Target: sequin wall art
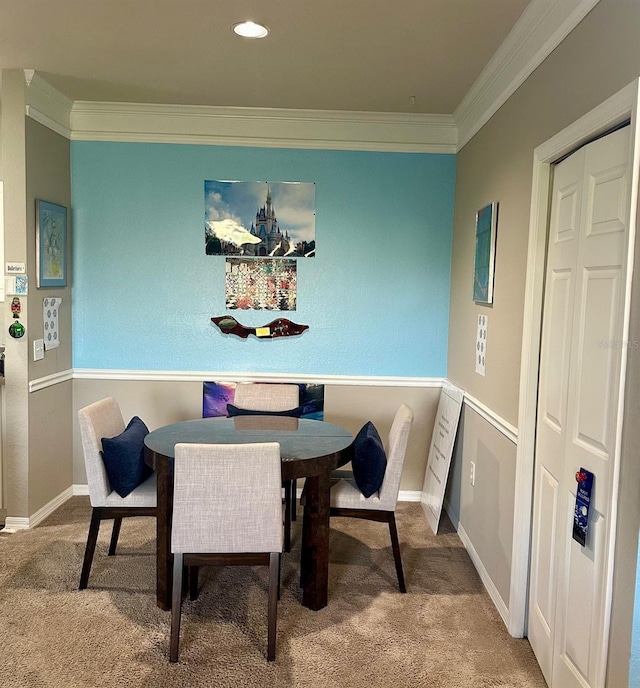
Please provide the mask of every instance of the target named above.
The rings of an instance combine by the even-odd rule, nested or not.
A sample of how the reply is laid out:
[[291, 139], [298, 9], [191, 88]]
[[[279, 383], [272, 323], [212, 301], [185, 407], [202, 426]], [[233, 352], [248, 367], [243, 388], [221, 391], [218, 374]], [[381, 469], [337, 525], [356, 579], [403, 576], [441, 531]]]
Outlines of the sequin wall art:
[[235, 258], [227, 258], [225, 283], [226, 297], [226, 309], [233, 309], [278, 310], [289, 311], [296, 309], [297, 289], [297, 264], [295, 260], [283, 259], [260, 260]]

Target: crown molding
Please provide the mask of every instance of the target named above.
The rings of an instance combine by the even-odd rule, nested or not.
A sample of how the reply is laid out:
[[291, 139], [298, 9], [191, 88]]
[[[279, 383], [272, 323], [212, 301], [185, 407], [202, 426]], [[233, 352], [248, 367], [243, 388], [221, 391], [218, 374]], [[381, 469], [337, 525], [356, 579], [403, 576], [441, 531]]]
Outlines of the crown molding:
[[71, 139], [71, 131], [70, 118], [73, 101], [52, 86], [34, 70], [24, 70], [26, 89], [26, 115], [55, 131], [66, 138]]
[[597, 4], [600, 0], [532, 0], [452, 115], [446, 115], [199, 106], [73, 101], [52, 87], [35, 70], [24, 70], [27, 89], [27, 115], [71, 140], [202, 144], [236, 146], [349, 150], [420, 153], [456, 153], [473, 137], [528, 77]]
[[457, 133], [452, 115], [443, 115], [333, 111], [145, 104], [75, 101], [71, 113], [72, 140], [178, 143], [191, 143], [236, 146], [329, 149], [429, 153], [456, 153]]
[[597, 4], [600, 0], [532, 0], [501, 45], [488, 63], [456, 109], [453, 115], [458, 131], [458, 151], [468, 142], [528, 77]]

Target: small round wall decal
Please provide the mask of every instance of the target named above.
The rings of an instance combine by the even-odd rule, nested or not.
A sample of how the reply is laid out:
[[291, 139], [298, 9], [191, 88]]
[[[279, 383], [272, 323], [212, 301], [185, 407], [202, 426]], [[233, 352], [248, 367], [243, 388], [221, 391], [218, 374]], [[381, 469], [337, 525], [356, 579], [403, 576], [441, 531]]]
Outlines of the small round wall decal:
[[10, 336], [17, 339], [22, 337], [25, 333], [25, 328], [20, 322], [16, 320], [11, 324], [9, 328], [9, 332]]

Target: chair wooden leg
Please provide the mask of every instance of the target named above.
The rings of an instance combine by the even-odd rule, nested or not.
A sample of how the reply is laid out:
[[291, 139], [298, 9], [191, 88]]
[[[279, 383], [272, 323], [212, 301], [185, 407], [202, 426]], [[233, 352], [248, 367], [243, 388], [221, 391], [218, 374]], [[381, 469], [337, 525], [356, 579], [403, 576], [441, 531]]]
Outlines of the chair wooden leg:
[[122, 517], [115, 517], [114, 520], [112, 533], [108, 555], [111, 556], [115, 555], [118, 540], [121, 526], [122, 522]]
[[291, 490], [290, 485], [291, 481], [285, 481], [284, 484], [285, 497], [284, 514], [284, 550], [289, 553], [291, 549]]
[[269, 576], [268, 618], [268, 644], [267, 657], [268, 661], [274, 661], [276, 654], [276, 637], [277, 615], [277, 608], [279, 584], [280, 556], [280, 552], [270, 553]]
[[199, 566], [190, 566], [188, 570], [189, 574], [189, 586], [190, 600], [193, 601], [198, 598], [198, 590], [199, 570]]
[[297, 518], [297, 479], [293, 478], [290, 482], [291, 486], [291, 496], [290, 500], [291, 514], [291, 520], [296, 522]]
[[281, 565], [282, 559], [283, 558], [279, 557], [278, 562], [278, 591], [277, 596], [278, 602], [281, 598]]
[[92, 511], [83, 564], [79, 586], [80, 590], [86, 589], [97, 541], [102, 512], [101, 507], [95, 507]]
[[284, 552], [291, 552], [291, 522], [297, 520], [297, 479], [293, 479], [285, 482], [285, 511], [284, 534]]
[[183, 559], [184, 555], [181, 553], [174, 554], [173, 573], [172, 602], [170, 640], [170, 662], [177, 662], [179, 654], [179, 641], [181, 617], [183, 572]]
[[394, 512], [390, 512], [388, 519], [391, 540], [396, 569], [400, 592], [405, 593], [406, 589], [404, 577], [399, 543]]

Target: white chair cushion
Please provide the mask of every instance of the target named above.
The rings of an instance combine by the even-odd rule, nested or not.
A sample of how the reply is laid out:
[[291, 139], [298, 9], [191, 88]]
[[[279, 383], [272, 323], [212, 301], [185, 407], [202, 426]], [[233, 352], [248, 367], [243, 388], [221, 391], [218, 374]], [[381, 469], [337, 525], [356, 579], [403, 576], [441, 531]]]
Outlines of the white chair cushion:
[[339, 508], [372, 509], [386, 511], [394, 511], [397, 499], [409, 433], [413, 418], [413, 413], [407, 405], [402, 404], [395, 415], [389, 435], [387, 454], [388, 461], [383, 481], [379, 491], [367, 498], [360, 492], [354, 480], [350, 475], [346, 477], [338, 471], [334, 471], [334, 476], [342, 478], [331, 487], [331, 506]]
[[383, 510], [378, 491], [368, 498], [362, 494], [352, 477], [340, 479], [336, 484], [331, 487], [330, 495], [331, 499], [330, 503], [331, 507], [343, 508], [370, 509]]
[[124, 498], [117, 494], [114, 490], [107, 496], [104, 506], [111, 507], [123, 506], [126, 507], [155, 507], [157, 503], [156, 478], [156, 474], [154, 471], [147, 479]]

